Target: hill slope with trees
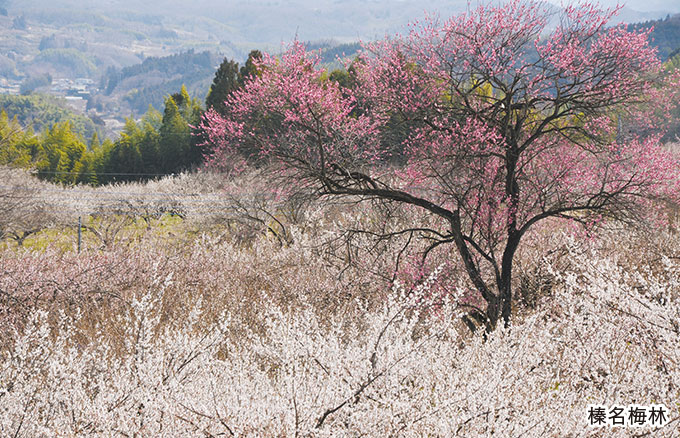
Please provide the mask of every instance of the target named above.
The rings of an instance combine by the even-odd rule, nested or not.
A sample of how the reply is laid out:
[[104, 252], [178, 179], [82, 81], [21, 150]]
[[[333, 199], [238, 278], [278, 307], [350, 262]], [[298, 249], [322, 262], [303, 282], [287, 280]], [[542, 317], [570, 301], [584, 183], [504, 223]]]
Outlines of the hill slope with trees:
[[641, 29], [648, 29], [653, 28], [650, 37], [652, 46], [658, 47], [659, 55], [663, 61], [668, 60], [674, 52], [680, 49], [680, 13], [673, 15], [669, 15], [662, 19], [632, 24], [628, 26], [628, 30]]

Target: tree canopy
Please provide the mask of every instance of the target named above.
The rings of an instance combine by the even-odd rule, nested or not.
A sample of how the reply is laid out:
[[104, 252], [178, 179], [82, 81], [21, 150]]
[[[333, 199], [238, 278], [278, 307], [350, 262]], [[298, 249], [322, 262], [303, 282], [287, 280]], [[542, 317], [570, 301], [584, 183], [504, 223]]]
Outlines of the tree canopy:
[[[279, 59], [265, 54], [259, 65], [260, 74], [228, 99], [224, 116], [209, 110], [202, 119], [214, 166], [234, 170], [251, 163], [269, 171], [270, 178], [287, 179], [289, 188], [304, 186], [324, 196], [349, 196], [411, 206], [432, 219], [432, 227], [402, 230], [418, 234], [431, 243], [424, 255], [445, 243], [453, 247], [486, 307], [475, 307], [469, 314], [491, 331], [501, 319], [508, 325], [512, 310], [512, 264], [523, 237], [534, 225], [551, 217], [589, 226], [605, 218], [633, 222], [649, 219], [661, 200], [678, 200], [679, 160], [660, 146], [658, 125], [663, 93], [676, 88], [662, 89], [662, 66], [648, 42], [648, 31], [628, 31], [624, 26], [606, 27], [616, 10], [601, 10], [589, 4], [566, 6], [557, 27], [552, 29], [542, 4], [514, 0], [500, 6], [483, 5], [442, 22], [434, 17], [414, 25], [409, 36], [382, 41], [366, 46], [366, 54], [354, 63], [357, 86], [348, 88], [328, 79], [317, 58], [296, 41]], [[402, 144], [405, 165], [387, 170], [384, 165], [394, 151], [394, 145], [384, 141], [383, 130], [397, 116], [408, 128]]]
[[245, 63], [240, 69], [238, 63], [233, 60], [224, 59], [217, 70], [208, 94], [206, 98], [206, 109], [212, 109], [221, 114], [226, 113], [225, 102], [232, 93], [243, 86], [244, 83], [252, 76], [257, 74], [257, 63], [261, 61], [262, 57], [262, 53], [258, 50], [251, 50]]
[[224, 113], [224, 103], [227, 98], [238, 86], [240, 77], [238, 63], [232, 60], [228, 60], [225, 58], [220, 65], [217, 71], [209, 92], [206, 98], [206, 108], [213, 108], [220, 113]]
[[151, 106], [143, 117], [138, 121], [128, 117], [120, 137], [114, 141], [107, 139], [101, 142], [98, 133], [92, 132], [88, 143], [72, 121], [58, 122], [47, 127], [36, 135], [33, 130], [24, 128], [17, 117], [10, 119], [5, 111], [0, 112], [0, 165], [34, 169], [41, 178], [64, 184], [82, 183], [96, 185], [119, 181], [131, 181], [144, 180], [187, 170], [199, 164], [202, 160], [201, 149], [196, 146], [200, 137], [194, 136], [194, 128], [200, 120], [203, 111], [197, 100], [190, 97], [184, 86], [180, 91], [166, 97], [164, 113], [160, 113]]

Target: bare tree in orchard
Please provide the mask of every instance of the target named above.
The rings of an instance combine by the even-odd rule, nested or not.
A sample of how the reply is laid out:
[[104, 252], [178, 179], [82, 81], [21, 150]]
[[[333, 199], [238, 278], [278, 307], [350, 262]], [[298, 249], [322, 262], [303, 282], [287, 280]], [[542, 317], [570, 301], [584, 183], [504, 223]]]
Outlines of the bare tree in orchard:
[[0, 166], [0, 220], [0, 241], [10, 237], [18, 246], [22, 246], [28, 237], [62, 220], [61, 215], [54, 209], [49, 197], [45, 196], [45, 184], [33, 177], [23, 170]]

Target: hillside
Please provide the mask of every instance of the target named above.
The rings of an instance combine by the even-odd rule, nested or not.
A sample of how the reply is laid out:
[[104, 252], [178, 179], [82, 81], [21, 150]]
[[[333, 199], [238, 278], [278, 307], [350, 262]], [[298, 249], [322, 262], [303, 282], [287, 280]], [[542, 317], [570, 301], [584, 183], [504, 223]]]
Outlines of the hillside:
[[118, 100], [126, 103], [132, 111], [138, 114], [146, 111], [149, 105], [159, 108], [163, 107], [165, 98], [169, 95], [177, 92], [184, 84], [192, 95], [198, 96], [202, 100], [205, 96], [212, 80], [215, 71], [221, 60], [216, 54], [206, 51], [198, 53], [191, 50], [180, 54], [163, 57], [148, 57], [141, 63], [119, 69], [111, 66], [102, 77], [100, 83], [101, 100]]
[[[591, 3], [554, 8], [549, 3], [491, 0], [449, 20], [431, 19], [404, 35], [391, 34], [363, 45], [343, 36], [393, 28], [404, 13], [417, 21], [416, 0], [341, 0], [242, 2], [147, 0], [135, 9], [132, 0], [31, 0], [29, 5], [0, 0], [0, 45], [26, 51], [4, 52], [6, 72], [0, 83], [0, 119], [0, 438], [218, 438], [629, 437], [680, 438], [680, 61], [680, 49], [673, 49], [674, 16], [661, 21], [660, 41], [675, 54], [662, 67], [644, 32], [628, 31]], [[256, 46], [245, 60], [214, 49], [229, 40], [239, 49], [297, 24], [297, 20], [309, 20], [284, 46]], [[200, 20], [234, 29], [232, 35], [209, 34], [216, 47], [199, 48], [208, 27], [190, 26]], [[106, 47], [131, 55], [135, 62], [104, 58]], [[114, 138], [92, 133], [111, 123], [121, 125]], [[337, 60], [364, 47], [358, 58]], [[671, 141], [659, 141], [671, 124]], [[117, 46], [115, 35], [129, 36]]]
[[668, 60], [670, 56], [680, 48], [680, 13], [673, 15], [668, 15], [663, 19], [648, 21], [642, 23], [632, 24], [628, 26], [629, 30], [636, 29], [648, 29], [653, 28], [650, 37], [653, 45], [657, 46], [660, 58], [664, 61]]
[[36, 132], [41, 132], [47, 128], [51, 128], [54, 124], [68, 121], [72, 123], [75, 132], [88, 140], [96, 132], [100, 135], [104, 134], [103, 122], [97, 118], [93, 119], [76, 113], [69, 107], [65, 100], [50, 96], [42, 95], [20, 96], [0, 95], [0, 111], [4, 111], [11, 117], [16, 117], [21, 125]]
[[[0, 18], [3, 37], [0, 41], [0, 77], [21, 78], [49, 72], [55, 76], [97, 78], [110, 67], [121, 68], [138, 63], [150, 56], [160, 57], [193, 49], [198, 52], [209, 51], [242, 61], [251, 49], [280, 50], [282, 41], [335, 39], [340, 43], [380, 38], [387, 34], [405, 32], [407, 23], [424, 15], [426, 10], [444, 17], [465, 10], [468, 2], [436, 0], [423, 1], [407, 0], [397, 1], [325, 0], [314, 2], [299, 0], [290, 2], [276, 1], [256, 1], [250, 2], [199, 0], [191, 3], [190, 9], [185, 2], [156, 0], [141, 3], [129, 0], [84, 3], [74, 0], [37, 0], [29, 2], [9, 1], [5, 3], [7, 15]], [[669, 2], [657, 3], [658, 10], [640, 12], [631, 7], [624, 8], [619, 15], [620, 20], [631, 22], [654, 19], [679, 10]]]
[[[334, 62], [338, 55], [355, 53], [359, 47], [356, 40], [371, 40], [406, 30], [406, 23], [423, 16], [424, 11], [437, 11], [442, 18], [465, 9], [468, 2], [436, 0], [421, 2], [410, 0], [395, 1], [325, 0], [312, 3], [302, 0], [292, 1], [217, 2], [213, 0], [197, 0], [188, 9], [185, 2], [153, 0], [142, 4], [128, 0], [83, 3], [73, 0], [36, 0], [31, 2], [3, 1], [0, 13], [0, 94], [45, 93], [71, 99], [81, 112], [95, 111], [97, 117], [106, 120], [111, 129], [120, 130], [125, 116], [140, 116], [151, 105], [160, 110], [166, 95], [177, 92], [183, 84], [192, 96], [203, 101], [219, 62], [226, 57], [242, 63], [251, 49], [279, 52], [284, 43], [295, 38], [305, 41], [317, 41], [312, 46], [324, 49], [323, 61], [333, 68], [338, 67]], [[674, 11], [673, 4], [661, 1], [652, 2], [643, 13], [631, 7], [623, 8], [617, 19], [624, 21], [646, 21], [631, 26], [641, 28], [654, 26], [653, 37], [664, 60], [680, 46], [680, 15], [671, 16], [654, 10]]]

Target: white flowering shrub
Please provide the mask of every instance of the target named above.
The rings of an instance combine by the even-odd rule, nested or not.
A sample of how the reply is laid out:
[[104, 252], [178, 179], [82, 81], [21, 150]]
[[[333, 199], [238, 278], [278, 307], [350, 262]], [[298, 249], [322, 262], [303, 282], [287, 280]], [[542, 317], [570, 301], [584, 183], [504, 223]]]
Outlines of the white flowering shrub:
[[0, 166], [0, 218], [0, 242], [11, 238], [19, 246], [23, 245], [26, 238], [48, 227], [60, 223], [63, 219], [63, 215], [50, 201], [49, 197], [45, 196], [46, 189], [50, 187], [50, 184], [40, 181], [24, 170], [4, 166]]
[[[677, 436], [680, 413], [680, 270], [676, 240], [661, 231], [652, 243], [632, 233], [611, 232], [596, 240], [577, 239], [565, 234], [536, 236], [521, 262], [550, 280], [550, 286], [537, 296], [535, 306], [519, 306], [514, 326], [487, 335], [470, 333], [460, 320], [465, 289], [453, 287], [447, 294], [431, 293], [445, 273], [443, 265], [431, 271], [423, 283], [388, 288], [376, 278], [366, 284], [365, 270], [345, 270], [340, 277], [337, 268], [327, 263], [303, 232], [286, 248], [266, 236], [245, 247], [206, 235], [182, 251], [156, 240], [136, 247], [76, 255], [49, 249], [39, 252], [4, 250], [0, 275], [2, 339], [0, 343], [0, 436], [18, 437], [180, 437], [185, 436], [298, 437], [486, 437]], [[659, 428], [592, 428], [588, 426], [587, 405], [635, 405], [663, 404], [669, 409], [667, 425]], [[544, 238], [560, 251], [539, 251]], [[624, 236], [631, 244], [617, 249]]]

